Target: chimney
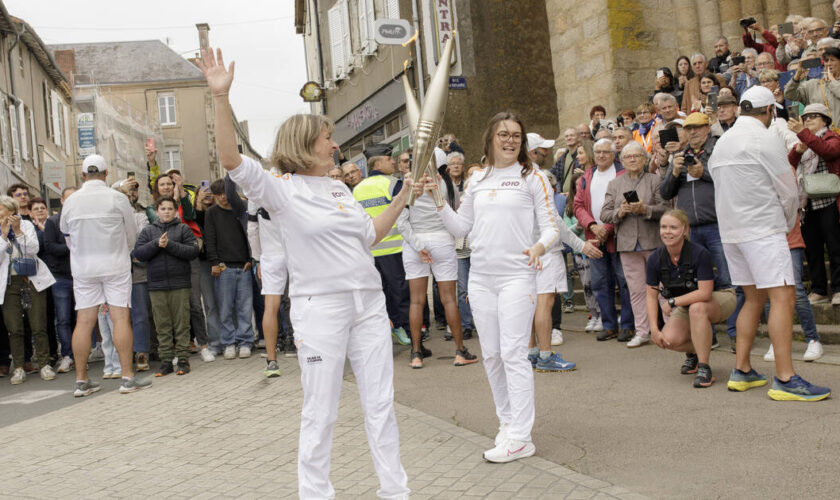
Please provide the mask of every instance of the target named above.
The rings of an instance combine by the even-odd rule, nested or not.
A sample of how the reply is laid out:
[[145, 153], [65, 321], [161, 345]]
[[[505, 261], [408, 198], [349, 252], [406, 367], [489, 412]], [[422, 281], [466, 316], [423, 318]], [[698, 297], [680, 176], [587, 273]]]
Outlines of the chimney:
[[209, 42], [209, 32], [210, 28], [207, 23], [200, 23], [195, 25], [198, 31], [200, 50], [207, 50], [210, 45]]
[[57, 65], [62, 72], [69, 78], [72, 86], [74, 84], [76, 69], [75, 53], [74, 49], [68, 49], [66, 50], [55, 50], [53, 54]]

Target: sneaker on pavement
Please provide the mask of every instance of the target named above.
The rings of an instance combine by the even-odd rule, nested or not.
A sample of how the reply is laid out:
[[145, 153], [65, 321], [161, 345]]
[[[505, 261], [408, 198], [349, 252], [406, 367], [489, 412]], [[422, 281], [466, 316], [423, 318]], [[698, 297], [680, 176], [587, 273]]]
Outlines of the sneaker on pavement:
[[559, 329], [552, 329], [551, 336], [551, 341], [550, 345], [555, 346], [563, 344], [564, 340], [562, 331]]
[[120, 394], [126, 394], [136, 392], [140, 390], [148, 388], [152, 385], [151, 381], [145, 379], [139, 380], [135, 377], [130, 379], [123, 378], [122, 384], [119, 390]]
[[649, 343], [651, 337], [637, 334], [626, 344], [627, 348], [636, 348], [648, 343]]
[[293, 335], [287, 335], [285, 342], [285, 352], [284, 357], [297, 357], [297, 350]]
[[693, 384], [695, 388], [705, 388], [709, 387], [713, 384], [715, 380], [712, 374], [712, 371], [709, 365], [705, 363], [699, 363], [698, 366], [696, 375]]
[[454, 364], [454, 366], [464, 366], [478, 362], [477, 356], [469, 352], [465, 345], [463, 350], [456, 350]]
[[90, 395], [95, 392], [98, 392], [101, 388], [100, 384], [87, 380], [89, 381], [76, 381], [74, 393], [74, 397], [82, 397]]
[[276, 378], [281, 376], [281, 372], [279, 368], [278, 364], [276, 360], [272, 360], [267, 362], [266, 366], [263, 371], [264, 377], [269, 378]]
[[215, 355], [211, 352], [209, 348], [205, 347], [203, 347], [200, 352], [201, 359], [205, 362], [211, 362], [215, 361]]
[[803, 356], [803, 361], [814, 361], [820, 359], [823, 355], [823, 348], [821, 343], [817, 340], [812, 340], [808, 342], [807, 348]]
[[143, 352], [137, 353], [135, 358], [136, 366], [136, 370], [139, 372], [144, 371], [148, 371], [150, 367], [148, 354]]
[[162, 377], [172, 373], [175, 371], [172, 362], [162, 362], [160, 367], [155, 374], [155, 377]]
[[64, 356], [61, 360], [58, 365], [56, 371], [58, 373], [66, 373], [71, 371], [74, 367], [74, 360], [68, 356]]
[[422, 354], [420, 352], [412, 351], [410, 357], [410, 367], [413, 369], [421, 369], [424, 367]]
[[590, 332], [594, 331], [594, 327], [597, 320], [595, 317], [590, 317], [585, 327], [585, 332]]
[[183, 375], [188, 374], [191, 370], [190, 364], [188, 359], [180, 359], [177, 365], [176, 375]]
[[246, 345], [244, 346], [240, 346], [239, 349], [239, 358], [241, 359], [250, 358], [252, 353], [251, 352], [251, 347]]
[[573, 302], [569, 301], [565, 302], [563, 312], [566, 314], [570, 314], [575, 312], [575, 307]]
[[618, 337], [617, 336], [617, 332], [614, 330], [602, 330], [596, 337], [597, 342], [598, 341], [604, 341]]
[[592, 331], [603, 331], [603, 321], [601, 317], [597, 317], [594, 323]]
[[831, 300], [831, 305], [840, 305], [840, 292], [837, 292], [833, 294]]
[[445, 341], [452, 341], [454, 337], [453, 336], [450, 326], [447, 325], [444, 333], [444, 337], [443, 337]]
[[763, 360], [767, 362], [774, 362], [775, 360], [774, 349], [772, 344], [771, 343], [768, 350], [763, 357]]
[[392, 337], [401, 345], [410, 345], [411, 341], [406, 333], [404, 328], [400, 327], [401, 328], [392, 328]]
[[698, 356], [694, 353], [686, 353], [686, 358], [680, 369], [680, 373], [684, 375], [687, 374], [692, 374], [697, 372], [698, 360]]
[[88, 360], [90, 362], [100, 361], [104, 360], [104, 352], [101, 345], [96, 345], [91, 351]]
[[118, 379], [122, 378], [122, 373], [120, 372], [104, 372], [102, 378], [105, 379]]
[[10, 381], [12, 385], [17, 385], [23, 383], [26, 379], [26, 371], [22, 368], [15, 368], [12, 375]]
[[535, 445], [531, 442], [527, 442], [510, 439], [506, 439], [503, 443], [493, 448], [484, 452], [483, 456], [485, 460], [495, 463], [505, 463], [528, 457], [533, 456], [535, 452]]
[[768, 392], [768, 396], [772, 399], [778, 401], [804, 401], [809, 402], [822, 400], [830, 396], [830, 389], [826, 387], [815, 386], [811, 384], [797, 375], [793, 375], [787, 383], [783, 383], [775, 376], [771, 388]]
[[224, 359], [228, 360], [235, 359], [236, 357], [236, 347], [233, 345], [229, 345], [225, 347], [224, 352]]
[[536, 372], [561, 372], [572, 371], [576, 369], [576, 363], [565, 361], [559, 353], [553, 353], [546, 359], [538, 358], [536, 365]]
[[829, 303], [829, 299], [828, 296], [813, 292], [808, 295], [808, 299], [812, 305], [823, 304]]
[[764, 375], [760, 374], [751, 368], [750, 372], [744, 373], [737, 369], [733, 369], [726, 387], [731, 391], [742, 392], [752, 388], [766, 385], [767, 379]]
[[632, 339], [635, 334], [634, 330], [630, 329], [621, 329], [620, 333], [617, 336], [617, 341], [620, 342], [627, 342]]
[[498, 446], [507, 440], [507, 434], [508, 424], [501, 424], [499, 428], [498, 432], [494, 440], [494, 446]]

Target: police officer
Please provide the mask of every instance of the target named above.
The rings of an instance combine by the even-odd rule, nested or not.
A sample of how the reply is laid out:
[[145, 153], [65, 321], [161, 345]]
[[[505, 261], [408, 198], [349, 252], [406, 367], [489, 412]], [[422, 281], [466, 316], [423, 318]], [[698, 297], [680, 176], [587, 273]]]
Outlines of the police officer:
[[[409, 288], [406, 281], [402, 258], [403, 239], [395, 224], [387, 236], [371, 249], [375, 265], [380, 274], [386, 299], [386, 306], [392, 325], [392, 335], [402, 345], [407, 345], [411, 342], [406, 332], [410, 302]], [[353, 189], [353, 196], [372, 218], [384, 212], [402, 187], [402, 182], [394, 176], [396, 166], [391, 154], [393, 147], [388, 144], [379, 143], [367, 146], [364, 152], [371, 173]]]

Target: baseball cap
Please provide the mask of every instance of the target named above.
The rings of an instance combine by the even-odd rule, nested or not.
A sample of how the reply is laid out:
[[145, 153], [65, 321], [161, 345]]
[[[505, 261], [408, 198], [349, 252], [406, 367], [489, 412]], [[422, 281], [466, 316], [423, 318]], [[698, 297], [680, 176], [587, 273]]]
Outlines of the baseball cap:
[[776, 102], [772, 92], [767, 88], [760, 86], [753, 86], [745, 91], [741, 96], [740, 105], [743, 110], [748, 111], [752, 109], [765, 107], [771, 105], [775, 105]]
[[686, 127], [697, 127], [709, 125], [709, 117], [705, 113], [695, 112], [689, 115], [685, 120], [683, 126]]
[[107, 169], [106, 160], [100, 155], [94, 154], [86, 157], [83, 162], [82, 168], [81, 170], [83, 174], [94, 173], [98, 173], [105, 172]]
[[677, 126], [682, 127], [684, 127], [684, 123], [685, 121], [683, 119], [677, 118], [666, 123], [665, 128], [673, 128]]
[[544, 138], [540, 135], [536, 133], [526, 133], [528, 148], [529, 152], [534, 150], [538, 148], [552, 148], [556, 142], [553, 140], [548, 140]]

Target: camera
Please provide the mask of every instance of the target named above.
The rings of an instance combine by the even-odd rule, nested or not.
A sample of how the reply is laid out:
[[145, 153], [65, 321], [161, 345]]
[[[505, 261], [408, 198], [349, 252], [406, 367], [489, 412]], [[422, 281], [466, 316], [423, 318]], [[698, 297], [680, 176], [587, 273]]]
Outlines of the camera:
[[687, 152], [683, 154], [684, 160], [684, 166], [689, 166], [694, 165], [696, 161], [696, 157], [690, 152]]
[[750, 17], [748, 18], [744, 18], [739, 21], [740, 22], [740, 26], [745, 29], [752, 25], [756, 23], [757, 21], [754, 17]]

